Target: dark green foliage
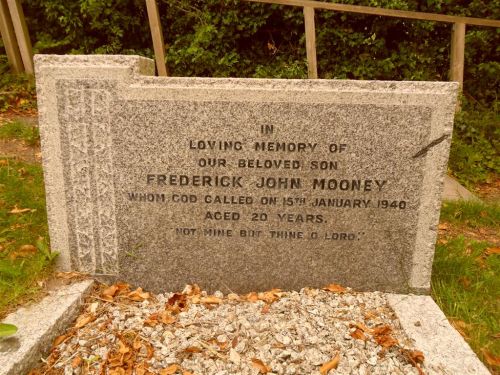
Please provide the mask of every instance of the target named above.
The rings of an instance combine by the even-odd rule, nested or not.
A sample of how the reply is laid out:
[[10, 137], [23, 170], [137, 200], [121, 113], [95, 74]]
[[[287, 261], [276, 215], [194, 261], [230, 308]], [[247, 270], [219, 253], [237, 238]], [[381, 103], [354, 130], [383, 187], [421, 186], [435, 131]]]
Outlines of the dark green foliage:
[[470, 187], [474, 184], [487, 181], [491, 177], [495, 175], [500, 175], [500, 114], [496, 108], [489, 110], [482, 109], [466, 104], [465, 110], [457, 114], [455, 118], [454, 129], [454, 134], [452, 140], [452, 146], [450, 152], [449, 167], [460, 182]]
[[[168, 64], [172, 74], [179, 76], [217, 76], [302, 78], [308, 74], [305, 53], [303, 15], [300, 7], [259, 4], [236, 0], [158, 0], [165, 38], [168, 49]], [[447, 80], [451, 24], [416, 21], [318, 10], [316, 14], [318, 65], [320, 78], [385, 79], [404, 80]], [[24, 7], [36, 51], [46, 53], [135, 53], [152, 57], [151, 40], [144, 0], [74, 0], [25, 0]], [[500, 67], [500, 29], [468, 26], [466, 54], [465, 93], [485, 103], [496, 100]], [[343, 0], [341, 3], [500, 19], [500, 0], [426, 0]]]

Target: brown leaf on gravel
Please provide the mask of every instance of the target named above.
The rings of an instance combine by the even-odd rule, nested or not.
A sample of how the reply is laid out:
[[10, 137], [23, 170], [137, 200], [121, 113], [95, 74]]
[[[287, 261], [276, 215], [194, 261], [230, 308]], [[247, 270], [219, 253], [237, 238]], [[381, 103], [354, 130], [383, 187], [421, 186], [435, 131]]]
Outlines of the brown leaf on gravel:
[[21, 258], [29, 257], [37, 252], [37, 248], [35, 246], [28, 244], [24, 245], [23, 245], [18, 249], [10, 254], [9, 255], [10, 260], [14, 260], [20, 257]]
[[419, 363], [423, 363], [425, 358], [423, 352], [417, 350], [413, 350], [408, 353], [409, 356], [414, 362]]
[[145, 362], [141, 362], [143, 363], [138, 364], [135, 368], [136, 375], [153, 375], [154, 373], [150, 371], [149, 372], [149, 367], [147, 363]]
[[130, 349], [123, 341], [119, 340], [119, 353], [124, 354], [128, 353], [130, 350]]
[[335, 369], [337, 368], [340, 361], [340, 356], [341, 355], [337, 354], [336, 355], [333, 359], [328, 362], [324, 363], [320, 368], [320, 374], [323, 375], [327, 375], [330, 370]]
[[174, 374], [178, 371], [180, 371], [182, 370], [180, 366], [177, 364], [173, 364], [168, 367], [160, 371], [160, 375], [170, 375]]
[[365, 341], [367, 340], [367, 338], [363, 331], [358, 328], [354, 331], [355, 332], [350, 333], [350, 336], [356, 339], [362, 340]]
[[83, 327], [89, 323], [95, 320], [97, 318], [92, 314], [83, 314], [78, 317], [76, 322], [75, 327], [76, 328], [78, 329]]
[[419, 375], [425, 375], [419, 364], [422, 364], [424, 361], [424, 355], [421, 351], [417, 350], [413, 350], [401, 349], [401, 352], [406, 359], [418, 370]]
[[272, 369], [265, 364], [264, 363], [264, 362], [257, 358], [251, 358], [252, 366], [258, 369], [260, 374], [267, 374], [267, 373], [272, 371]]
[[134, 339], [132, 346], [133, 349], [135, 350], [139, 350], [142, 346], [142, 341], [140, 337], [138, 336], [137, 335]]
[[480, 350], [481, 351], [487, 363], [491, 366], [500, 367], [500, 356], [496, 356], [484, 348]]
[[147, 352], [146, 357], [148, 360], [152, 358], [154, 355], [154, 349], [152, 345], [150, 343], [146, 342], [144, 344], [146, 348]]
[[372, 310], [371, 310], [364, 312], [364, 318], [367, 320], [371, 320], [377, 317], [377, 312]]
[[156, 313], [151, 314], [144, 322], [145, 325], [152, 327], [156, 326], [159, 322], [159, 313], [156, 312]]
[[109, 298], [110, 297], [111, 299], [111, 301], [117, 292], [118, 292], [119, 288], [117, 285], [111, 285], [103, 290], [101, 294], [101, 297], [105, 299]]
[[54, 339], [53, 345], [54, 347], [59, 345], [65, 341], [70, 336], [66, 335], [60, 335]]
[[175, 322], [176, 321], [176, 317], [172, 316], [168, 311], [162, 311], [164, 312], [160, 313], [160, 321], [165, 324], [171, 324]]
[[392, 330], [389, 326], [385, 325], [383, 326], [376, 327], [372, 330], [375, 341], [381, 346], [386, 349], [398, 344], [397, 340], [391, 336]]
[[269, 291], [258, 293], [258, 298], [268, 304], [271, 304], [279, 299], [280, 299], [283, 294], [282, 290], [280, 289], [275, 289], [272, 289]]
[[265, 314], [269, 313], [270, 309], [270, 304], [267, 304], [267, 302], [261, 310], [261, 313], [264, 314]]
[[203, 350], [201, 348], [194, 346], [190, 346], [192, 347], [188, 347], [184, 349], [184, 352], [189, 353], [201, 353]]
[[245, 297], [246, 300], [250, 302], [255, 302], [259, 300], [258, 294], [255, 292], [249, 292]]
[[109, 371], [109, 375], [125, 375], [127, 374], [125, 370], [121, 367], [116, 367], [118, 368], [110, 369]]
[[222, 299], [218, 297], [212, 296], [208, 296], [206, 297], [202, 297], [200, 300], [201, 303], [204, 304], [218, 304], [222, 303]]
[[233, 349], [237, 346], [238, 342], [239, 341], [238, 336], [235, 336], [231, 342], [231, 346]]
[[324, 287], [323, 290], [324, 290], [337, 293], [344, 293], [346, 290], [347, 289], [338, 284], [333, 284], [333, 283]]
[[167, 309], [173, 313], [176, 314], [187, 309], [188, 308], [187, 297], [186, 295], [178, 293], [174, 293], [174, 295], [168, 299], [166, 306]]
[[82, 358], [80, 356], [76, 356], [72, 361], [71, 363], [71, 367], [74, 369], [78, 368], [81, 364], [82, 362]]
[[230, 343], [227, 341], [223, 342], [219, 341], [215, 338], [211, 338], [211, 339], [207, 341], [210, 345], [219, 347], [220, 350], [225, 350], [227, 346]]
[[135, 290], [131, 292], [126, 296], [133, 301], [137, 302], [141, 302], [145, 300], [145, 299], [149, 299], [151, 296], [149, 292], [144, 292], [140, 287]]
[[360, 330], [367, 333], [371, 333], [372, 331], [372, 330], [362, 323], [352, 323], [348, 325], [352, 328], [355, 327]]

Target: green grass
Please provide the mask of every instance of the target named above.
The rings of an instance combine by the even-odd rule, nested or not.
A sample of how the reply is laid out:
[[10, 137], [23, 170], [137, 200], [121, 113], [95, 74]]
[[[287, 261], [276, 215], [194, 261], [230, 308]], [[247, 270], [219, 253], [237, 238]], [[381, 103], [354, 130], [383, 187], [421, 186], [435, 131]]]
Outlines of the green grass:
[[481, 227], [500, 228], [500, 204], [493, 202], [488, 204], [480, 202], [452, 201], [443, 202], [441, 213], [441, 221], [445, 221], [455, 225], [463, 225], [472, 229], [475, 229]]
[[24, 141], [27, 145], [33, 146], [39, 143], [39, 131], [37, 126], [30, 125], [24, 122], [15, 120], [4, 123], [0, 125], [0, 139], [16, 139]]
[[[2, 223], [0, 227], [0, 316], [4, 314], [8, 308], [12, 307], [36, 293], [39, 288], [37, 281], [46, 276], [50, 271], [55, 255], [49, 251], [47, 223], [42, 169], [40, 165], [33, 165], [4, 158], [0, 160], [0, 223]], [[32, 245], [31, 250], [26, 252], [20, 248], [24, 245]], [[29, 211], [18, 213], [11, 213], [16, 209], [30, 209]]]
[[[487, 205], [479, 203], [452, 202], [446, 202], [441, 213], [441, 222], [446, 222], [449, 226], [445, 235], [441, 235], [436, 249], [433, 267], [432, 286], [432, 293], [435, 300], [450, 320], [462, 330], [472, 348], [488, 366], [484, 351], [494, 356], [500, 356], [500, 340], [494, 336], [500, 334], [500, 255], [486, 251], [495, 248], [495, 244], [478, 238], [473, 239], [459, 232], [478, 233], [479, 238], [482, 233], [496, 233], [500, 233], [500, 206], [496, 204]], [[490, 364], [490, 370], [494, 369]]]

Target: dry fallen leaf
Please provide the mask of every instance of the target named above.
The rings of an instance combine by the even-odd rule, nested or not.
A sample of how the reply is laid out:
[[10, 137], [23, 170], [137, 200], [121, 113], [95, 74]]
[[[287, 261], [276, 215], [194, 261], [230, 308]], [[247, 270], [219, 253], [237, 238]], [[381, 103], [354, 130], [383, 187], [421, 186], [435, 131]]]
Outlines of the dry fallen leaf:
[[15, 207], [8, 213], [15, 214], [19, 214], [29, 212], [33, 212], [37, 211], [35, 209], [23, 208], [18, 208], [17, 206], [13, 206]]
[[445, 231], [448, 230], [448, 223], [442, 223], [438, 225], [438, 229], [441, 230]]
[[500, 254], [500, 247], [495, 247], [493, 248], [487, 248], [484, 253], [484, 255], [488, 256], [493, 254], [498, 255]]
[[61, 335], [57, 337], [56, 337], [53, 343], [53, 345], [54, 347], [59, 345], [65, 341], [68, 337], [68, 335]]
[[80, 356], [76, 356], [72, 361], [71, 363], [71, 367], [74, 369], [78, 368], [81, 364], [82, 362], [82, 358]]
[[355, 332], [350, 333], [350, 336], [356, 339], [362, 340], [365, 341], [367, 340], [367, 338], [363, 331], [358, 328], [354, 331]]
[[176, 320], [177, 319], [168, 312], [169, 311], [165, 311], [160, 314], [160, 321], [165, 324], [171, 324], [175, 322]]
[[265, 314], [269, 313], [270, 309], [270, 304], [267, 304], [267, 302], [261, 310], [261, 313], [264, 314]]
[[397, 340], [391, 336], [392, 330], [389, 326], [385, 325], [377, 327], [372, 330], [375, 341], [384, 348], [386, 349], [398, 344]]
[[201, 303], [206, 304], [218, 304], [222, 303], [222, 299], [218, 297], [212, 296], [208, 296], [206, 297], [202, 297], [200, 300]]
[[418, 350], [412, 350], [414, 351], [410, 351], [408, 354], [412, 361], [416, 362], [417, 363], [423, 363], [425, 358], [423, 352], [422, 352]]
[[487, 350], [483, 348], [481, 351], [487, 363], [491, 366], [493, 366], [500, 367], [500, 357], [494, 355]]
[[150, 297], [150, 293], [148, 292], [143, 292], [142, 287], [141, 289], [140, 287], [135, 290], [131, 292], [126, 296], [133, 301], [140, 302], [141, 302], [146, 299], [149, 299]]
[[88, 276], [86, 274], [74, 271], [69, 271], [71, 272], [57, 272], [55, 276], [58, 278], [66, 280], [78, 279], [82, 279]]
[[258, 369], [261, 374], [267, 374], [267, 373], [272, 371], [271, 368], [264, 364], [260, 359], [256, 358], [252, 358], [251, 360], [254, 367]]
[[160, 371], [160, 375], [170, 375], [174, 374], [178, 371], [181, 371], [181, 367], [177, 364], [173, 364], [168, 367]]
[[35, 246], [29, 244], [23, 245], [18, 249], [10, 254], [9, 255], [10, 260], [14, 260], [20, 257], [21, 258], [28, 257], [36, 253], [37, 252], [37, 248]]
[[342, 293], [346, 291], [346, 288], [338, 284], [333, 284], [333, 283], [324, 287], [323, 290], [329, 291], [331, 292]]
[[116, 285], [112, 285], [102, 291], [101, 296], [104, 299], [109, 299], [113, 300], [113, 298], [119, 289], [120, 288]]
[[340, 355], [338, 354], [330, 361], [325, 363], [320, 367], [320, 371], [321, 375], [326, 375], [331, 370], [337, 368], [338, 365], [340, 361]]
[[184, 352], [191, 353], [201, 353], [203, 350], [201, 348], [194, 346], [190, 346], [192, 347], [188, 347], [184, 349]]
[[245, 297], [246, 300], [250, 302], [255, 302], [259, 300], [258, 294], [255, 292], [249, 292]]
[[95, 316], [92, 314], [83, 314], [78, 317], [76, 322], [75, 327], [76, 328], [78, 329], [95, 320]]
[[470, 328], [468, 324], [461, 320], [457, 319], [449, 319], [450, 322], [453, 327], [459, 332], [461, 336], [467, 339], [469, 338], [467, 332], [469, 329]]
[[124, 342], [120, 340], [119, 343], [119, 353], [124, 354], [128, 353], [130, 350], [130, 349]]

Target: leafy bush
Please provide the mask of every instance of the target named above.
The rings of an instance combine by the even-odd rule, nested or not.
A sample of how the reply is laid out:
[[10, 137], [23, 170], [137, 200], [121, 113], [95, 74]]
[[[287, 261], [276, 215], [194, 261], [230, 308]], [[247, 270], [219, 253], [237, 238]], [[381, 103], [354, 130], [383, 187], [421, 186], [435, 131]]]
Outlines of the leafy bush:
[[[224, 76], [302, 78], [307, 75], [302, 8], [298, 7], [253, 3], [237, 0], [158, 0], [168, 54], [167, 59], [171, 74], [179, 76]], [[318, 70], [321, 78], [436, 80], [447, 80], [451, 24], [418, 21], [318, 10], [316, 14], [317, 34]], [[24, 8], [36, 51], [44, 53], [135, 53], [152, 57], [151, 40], [144, 0], [80, 0], [76, 1], [54, 0], [25, 0]], [[483, 103], [496, 101], [500, 68], [500, 33], [498, 29], [468, 26], [466, 56], [465, 91]], [[336, 2], [389, 8], [500, 19], [500, 0], [474, 0], [466, 2], [457, 0], [342, 0]]]
[[450, 154], [449, 167], [460, 182], [467, 186], [486, 181], [493, 175], [500, 175], [500, 114], [497, 109], [489, 110], [473, 108], [473, 106], [466, 104], [466, 110], [462, 111], [455, 116], [454, 132]]

